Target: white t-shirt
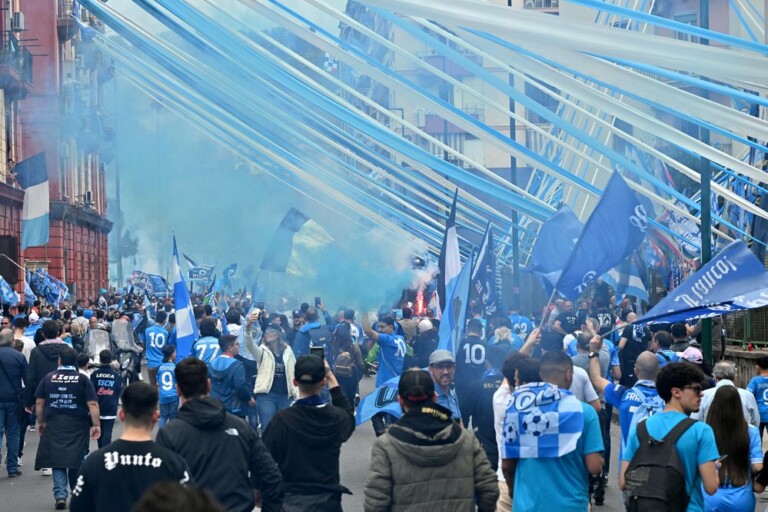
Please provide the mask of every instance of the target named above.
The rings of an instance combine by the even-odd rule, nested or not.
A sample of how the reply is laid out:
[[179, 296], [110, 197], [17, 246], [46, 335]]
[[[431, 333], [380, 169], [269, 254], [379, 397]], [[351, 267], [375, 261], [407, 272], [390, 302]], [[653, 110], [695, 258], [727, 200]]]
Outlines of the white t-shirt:
[[493, 396], [494, 425], [495, 433], [499, 456], [497, 473], [498, 481], [505, 481], [501, 465], [502, 454], [504, 449], [504, 444], [502, 432], [506, 411], [511, 404], [511, 400], [513, 393], [505, 379]]
[[586, 371], [580, 367], [574, 366], [573, 369], [573, 379], [572, 384], [569, 390], [581, 401], [585, 403], [589, 403], [599, 398], [593, 387]]
[[28, 362], [29, 362], [31, 351], [35, 348], [36, 344], [34, 342], [30, 337], [25, 336], [21, 336], [16, 339], [22, 340], [23, 344], [22, 353]]

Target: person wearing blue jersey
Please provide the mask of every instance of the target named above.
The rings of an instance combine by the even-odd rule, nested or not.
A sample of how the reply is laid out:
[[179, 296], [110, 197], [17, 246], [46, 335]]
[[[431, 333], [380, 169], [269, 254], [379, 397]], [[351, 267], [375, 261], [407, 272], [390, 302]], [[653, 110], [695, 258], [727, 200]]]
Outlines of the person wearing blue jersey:
[[199, 326], [200, 338], [192, 346], [192, 355], [203, 361], [209, 368], [211, 363], [220, 353], [219, 338], [219, 334], [216, 327], [216, 320], [212, 318], [206, 318], [201, 321]]
[[[406, 343], [403, 336], [395, 334], [395, 320], [390, 316], [385, 316], [379, 319], [377, 325], [378, 331], [372, 328], [367, 312], [363, 317], [363, 332], [368, 336], [370, 346], [378, 345], [378, 366], [376, 382], [377, 387], [381, 386], [389, 380], [402, 374], [406, 352]], [[387, 423], [393, 421], [394, 417], [387, 413], [378, 413], [372, 417], [373, 428], [377, 436], [382, 435], [386, 429]]]
[[523, 339], [527, 338], [528, 334], [532, 332], [535, 327], [529, 318], [519, 314], [518, 308], [513, 306], [510, 310], [509, 318], [511, 322], [511, 326], [512, 332], [518, 335]]
[[163, 347], [163, 363], [158, 367], [155, 385], [159, 388], [159, 405], [160, 409], [159, 424], [159, 428], [161, 428], [172, 419], [176, 418], [179, 406], [179, 400], [176, 383], [175, 372], [176, 366], [174, 362], [176, 357], [176, 350], [175, 346], [168, 344]]
[[754, 395], [757, 403], [760, 416], [760, 423], [759, 428], [760, 438], [762, 439], [764, 430], [768, 427], [768, 356], [762, 356], [757, 358], [756, 363], [756, 367], [758, 375], [752, 378], [746, 389]]
[[144, 337], [146, 348], [146, 358], [148, 375], [150, 383], [156, 386], [156, 380], [158, 369], [163, 359], [163, 348], [169, 341], [169, 336], [167, 330], [163, 327], [167, 317], [165, 311], [159, 311], [156, 315], [154, 325], [146, 329], [144, 333]]

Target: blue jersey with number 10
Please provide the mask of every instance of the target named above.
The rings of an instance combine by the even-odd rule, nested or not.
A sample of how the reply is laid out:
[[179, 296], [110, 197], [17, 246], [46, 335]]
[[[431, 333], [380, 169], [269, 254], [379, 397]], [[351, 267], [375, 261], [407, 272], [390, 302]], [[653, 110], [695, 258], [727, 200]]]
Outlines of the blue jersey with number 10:
[[158, 368], [157, 378], [156, 376], [159, 394], [159, 402], [164, 404], [167, 403], [172, 403], [178, 399], [175, 376], [175, 364], [172, 362], [163, 362]]
[[162, 363], [163, 357], [162, 350], [169, 338], [167, 330], [161, 326], [157, 325], [153, 325], [145, 330], [144, 337], [146, 345], [146, 354], [147, 366], [150, 368], [156, 368]]

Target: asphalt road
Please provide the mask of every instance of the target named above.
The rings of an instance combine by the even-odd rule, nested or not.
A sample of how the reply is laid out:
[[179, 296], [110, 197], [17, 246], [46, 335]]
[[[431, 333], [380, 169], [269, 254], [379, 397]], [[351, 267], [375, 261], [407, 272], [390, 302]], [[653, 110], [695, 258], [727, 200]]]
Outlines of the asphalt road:
[[[53, 510], [52, 479], [34, 470], [34, 459], [39, 439], [37, 432], [28, 432], [24, 459], [23, 476], [9, 480], [4, 465], [0, 470], [0, 512], [33, 512]], [[371, 424], [367, 423], [357, 429], [350, 440], [343, 446], [341, 458], [341, 483], [351, 489], [354, 494], [343, 496], [344, 510], [354, 512], [363, 510], [363, 491], [367, 477], [370, 461], [370, 448], [375, 438]], [[606, 495], [606, 506], [592, 508], [596, 512], [623, 512], [620, 493], [617, 488], [616, 468], [612, 467]], [[612, 463], [616, 458], [616, 451], [619, 441], [619, 427], [614, 424], [612, 430], [612, 441], [614, 450]], [[373, 389], [373, 379], [362, 379], [361, 386], [362, 395]], [[761, 512], [766, 509], [768, 501], [758, 498], [756, 510]], [[116, 424], [113, 438], [117, 439], [122, 431], [122, 427]], [[96, 445], [93, 441], [91, 450], [96, 450]]]

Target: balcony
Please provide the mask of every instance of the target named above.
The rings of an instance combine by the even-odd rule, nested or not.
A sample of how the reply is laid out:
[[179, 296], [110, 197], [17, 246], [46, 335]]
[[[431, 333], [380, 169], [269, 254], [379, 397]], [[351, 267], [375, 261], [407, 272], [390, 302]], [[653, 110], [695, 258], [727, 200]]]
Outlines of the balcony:
[[67, 41], [77, 34], [79, 28], [75, 17], [77, 15], [79, 19], [80, 13], [74, 13], [75, 5], [74, 0], [58, 0], [57, 21], [57, 32], [60, 44]]
[[[426, 51], [416, 55], [428, 64], [449, 75], [454, 78], [462, 78], [473, 74], [452, 60], [442, 55], [438, 54], [434, 51]], [[481, 58], [475, 54], [467, 53], [464, 56], [476, 64], [482, 64]], [[419, 68], [422, 73], [427, 73], [430, 71]]]
[[[452, 135], [465, 133], [465, 130], [451, 123], [446, 121], [440, 115], [429, 113], [424, 114], [424, 124], [422, 129], [427, 133], [431, 135]], [[474, 118], [482, 121], [483, 117], [483, 110], [478, 108], [468, 108], [463, 111]]]
[[0, 51], [0, 88], [4, 89], [6, 97], [10, 97], [14, 99], [19, 99], [25, 97], [31, 87], [33, 79], [32, 54], [27, 50], [23, 48], [18, 40], [12, 33], [8, 32], [5, 36], [3, 45]]
[[559, 0], [524, 0], [524, 8], [527, 9], [540, 10], [550, 12], [559, 12]]

